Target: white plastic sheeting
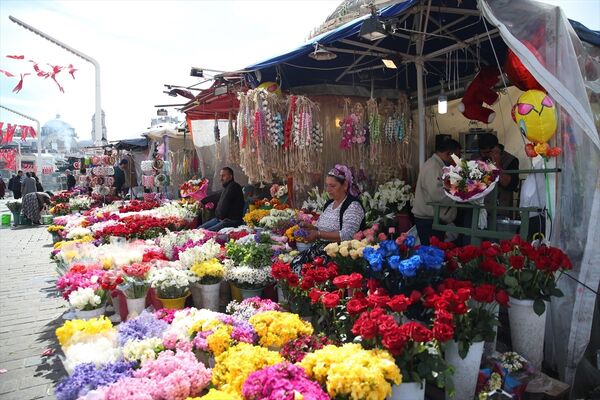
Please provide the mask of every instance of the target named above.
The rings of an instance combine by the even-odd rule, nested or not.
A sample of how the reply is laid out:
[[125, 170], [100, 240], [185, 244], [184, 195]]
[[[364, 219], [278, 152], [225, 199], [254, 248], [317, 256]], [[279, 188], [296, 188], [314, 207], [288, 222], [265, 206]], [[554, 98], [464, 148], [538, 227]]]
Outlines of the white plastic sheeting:
[[[563, 150], [563, 154], [557, 161], [563, 172], [557, 178], [557, 193], [555, 218], [551, 225], [551, 242], [567, 252], [574, 264], [573, 277], [597, 291], [600, 279], [600, 254], [598, 220], [600, 213], [600, 142], [590, 105], [590, 95], [585, 88], [598, 87], [586, 83], [586, 69], [598, 67], [597, 62], [586, 56], [586, 52], [560, 8], [528, 0], [480, 0], [480, 8], [490, 25], [499, 28], [502, 38], [559, 106], [559, 126], [555, 141]], [[559, 279], [559, 286], [566, 295], [562, 298], [553, 298], [546, 330], [546, 360], [555, 366], [565, 382], [572, 384], [578, 367], [589, 343], [596, 300], [595, 294], [573, 279], [564, 276]], [[535, 38], [541, 39], [542, 46], [538, 49], [539, 59], [523, 44]]]

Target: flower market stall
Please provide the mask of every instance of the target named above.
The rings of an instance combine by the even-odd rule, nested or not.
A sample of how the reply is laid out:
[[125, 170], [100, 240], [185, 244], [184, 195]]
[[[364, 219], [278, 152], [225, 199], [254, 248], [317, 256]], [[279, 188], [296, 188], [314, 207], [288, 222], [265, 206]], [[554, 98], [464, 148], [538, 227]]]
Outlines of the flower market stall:
[[[53, 225], [48, 228], [55, 242], [51, 256], [57, 266], [57, 290], [70, 308], [56, 334], [67, 375], [55, 386], [57, 399], [351, 399], [356, 400], [513, 398], [522, 399], [544, 369], [543, 360], [559, 367], [561, 378], [571, 384], [589, 337], [573, 332], [588, 323], [580, 314], [589, 308], [589, 294], [572, 277], [597, 286], [591, 262], [598, 258], [589, 241], [597, 236], [593, 223], [579, 221], [580, 232], [564, 216], [566, 211], [589, 219], [598, 204], [596, 177], [583, 171], [598, 165], [597, 138], [590, 136], [587, 111], [574, 112], [572, 101], [585, 99], [574, 81], [565, 91], [536, 57], [525, 64], [547, 91], [537, 99], [545, 109], [560, 108], [561, 135], [531, 144], [537, 154], [552, 155], [548, 140], [562, 147], [562, 155], [554, 159], [572, 181], [547, 179], [557, 196], [552, 202], [554, 231], [547, 240], [525, 241], [523, 235], [459, 246], [433, 238], [423, 246], [398, 218], [414, 201], [412, 186], [417, 164], [425, 155], [425, 88], [434, 86], [422, 70], [445, 64], [447, 75], [458, 74], [452, 59], [470, 76], [480, 62], [496, 65], [496, 51], [506, 55], [507, 46], [524, 58], [531, 57], [506, 28], [515, 17], [485, 2], [464, 1], [455, 7], [434, 1], [409, 1], [388, 5], [374, 15], [352, 20], [295, 51], [244, 70], [242, 86], [236, 86], [235, 102], [220, 101], [218, 112], [200, 101], [189, 105], [189, 116], [213, 115], [204, 119], [215, 119], [212, 140], [226, 160], [236, 160], [252, 182], [293, 181], [309, 189], [303, 205], [292, 203], [294, 185], [272, 185], [269, 198], [251, 202], [240, 226], [213, 232], [197, 228], [197, 215], [212, 181], [208, 179], [173, 178], [173, 167], [183, 159], [172, 154], [171, 140], [180, 140], [179, 132], [148, 133], [155, 158], [141, 163], [147, 181], [178, 189], [182, 199], [175, 202], [159, 195], [139, 200], [96, 202], [93, 197], [61, 193], [54, 195]], [[342, 161], [349, 163], [364, 191], [359, 198], [367, 223], [349, 240], [311, 245], [308, 237], [330, 198], [319, 189], [325, 168]], [[456, 157], [455, 165], [443, 168], [445, 191], [459, 201], [474, 201], [492, 191], [502, 175], [497, 166], [484, 161], [469, 161]], [[388, 22], [384, 36], [363, 45], [365, 19], [378, 17]], [[521, 99], [513, 114], [526, 125], [534, 106]], [[343, 68], [319, 64], [335, 60], [311, 57], [320, 50], [335, 54]], [[379, 66], [384, 55], [398, 62], [394, 71]], [[409, 31], [443, 33], [441, 38], [408, 35]], [[417, 115], [413, 115], [412, 82], [417, 82]], [[574, 310], [573, 322], [568, 318], [556, 319], [560, 310]], [[315, 83], [337, 81], [341, 87], [314, 88]], [[569, 32], [559, 9], [556, 25]], [[498, 336], [498, 326], [508, 330], [510, 340]], [[572, 331], [570, 343], [554, 343]], [[397, 54], [407, 39], [410, 53]], [[263, 86], [253, 81], [260, 70]], [[539, 6], [524, 0], [525, 8]], [[280, 94], [279, 83], [289, 94]]]

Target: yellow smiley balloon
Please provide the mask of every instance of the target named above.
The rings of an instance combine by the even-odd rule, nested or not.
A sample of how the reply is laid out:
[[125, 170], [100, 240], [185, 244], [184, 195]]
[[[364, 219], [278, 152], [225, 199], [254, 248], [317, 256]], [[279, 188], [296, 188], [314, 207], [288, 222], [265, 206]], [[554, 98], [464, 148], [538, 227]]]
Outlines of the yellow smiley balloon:
[[531, 141], [535, 143], [547, 143], [554, 135], [557, 128], [557, 117], [556, 108], [554, 102], [545, 92], [538, 90], [530, 90], [523, 93], [518, 99], [512, 110], [512, 115], [513, 119], [519, 128], [521, 133]]
[[264, 89], [268, 91], [270, 93], [276, 94], [277, 96], [281, 96], [282, 94], [281, 90], [278, 83], [274, 82], [263, 82], [256, 88], [260, 89]]

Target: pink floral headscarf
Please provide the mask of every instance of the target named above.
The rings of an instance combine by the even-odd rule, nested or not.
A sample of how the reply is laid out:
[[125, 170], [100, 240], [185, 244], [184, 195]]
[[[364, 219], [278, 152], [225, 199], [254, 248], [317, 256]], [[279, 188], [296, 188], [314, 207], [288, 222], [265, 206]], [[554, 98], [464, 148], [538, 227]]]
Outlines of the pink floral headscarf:
[[356, 198], [360, 195], [360, 191], [358, 187], [354, 182], [352, 173], [350, 169], [346, 165], [340, 164], [336, 164], [333, 169], [329, 170], [328, 176], [330, 176], [341, 179], [348, 182], [348, 193]]

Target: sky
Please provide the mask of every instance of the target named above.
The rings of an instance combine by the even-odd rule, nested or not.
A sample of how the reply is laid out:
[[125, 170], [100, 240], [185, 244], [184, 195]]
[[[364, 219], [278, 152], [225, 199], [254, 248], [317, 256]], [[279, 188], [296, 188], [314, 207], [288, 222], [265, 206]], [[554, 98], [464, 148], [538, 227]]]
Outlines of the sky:
[[[75, 80], [64, 70], [56, 78], [64, 88], [63, 94], [52, 80], [26, 75], [22, 91], [16, 94], [11, 92], [19, 79], [0, 76], [0, 104], [37, 119], [43, 124], [58, 115], [74, 127], [80, 139], [91, 139], [92, 121], [95, 104], [95, 73], [92, 65], [10, 21], [11, 15], [97, 60], [100, 64], [102, 107], [106, 114], [107, 136], [109, 140], [137, 137], [149, 127], [151, 118], [156, 116], [155, 105], [185, 103], [187, 99], [163, 94], [164, 84], [188, 86], [200, 80], [189, 75], [192, 66], [218, 70], [236, 70], [295, 48], [306, 40], [310, 31], [321, 24], [341, 1], [337, 0], [269, 0], [263, 1], [247, 0], [127, 1], [109, 0], [99, 1], [77, 0], [55, 1], [1, 0], [0, 5], [0, 69], [16, 74], [31, 69], [30, 59], [35, 60], [43, 70], [50, 65], [75, 65]], [[600, 0], [545, 0], [544, 2], [562, 6], [568, 18], [577, 20], [591, 29], [600, 30]], [[0, 108], [0, 122], [34, 125], [29, 121]], [[25, 55], [25, 60], [7, 59], [6, 55]]]

